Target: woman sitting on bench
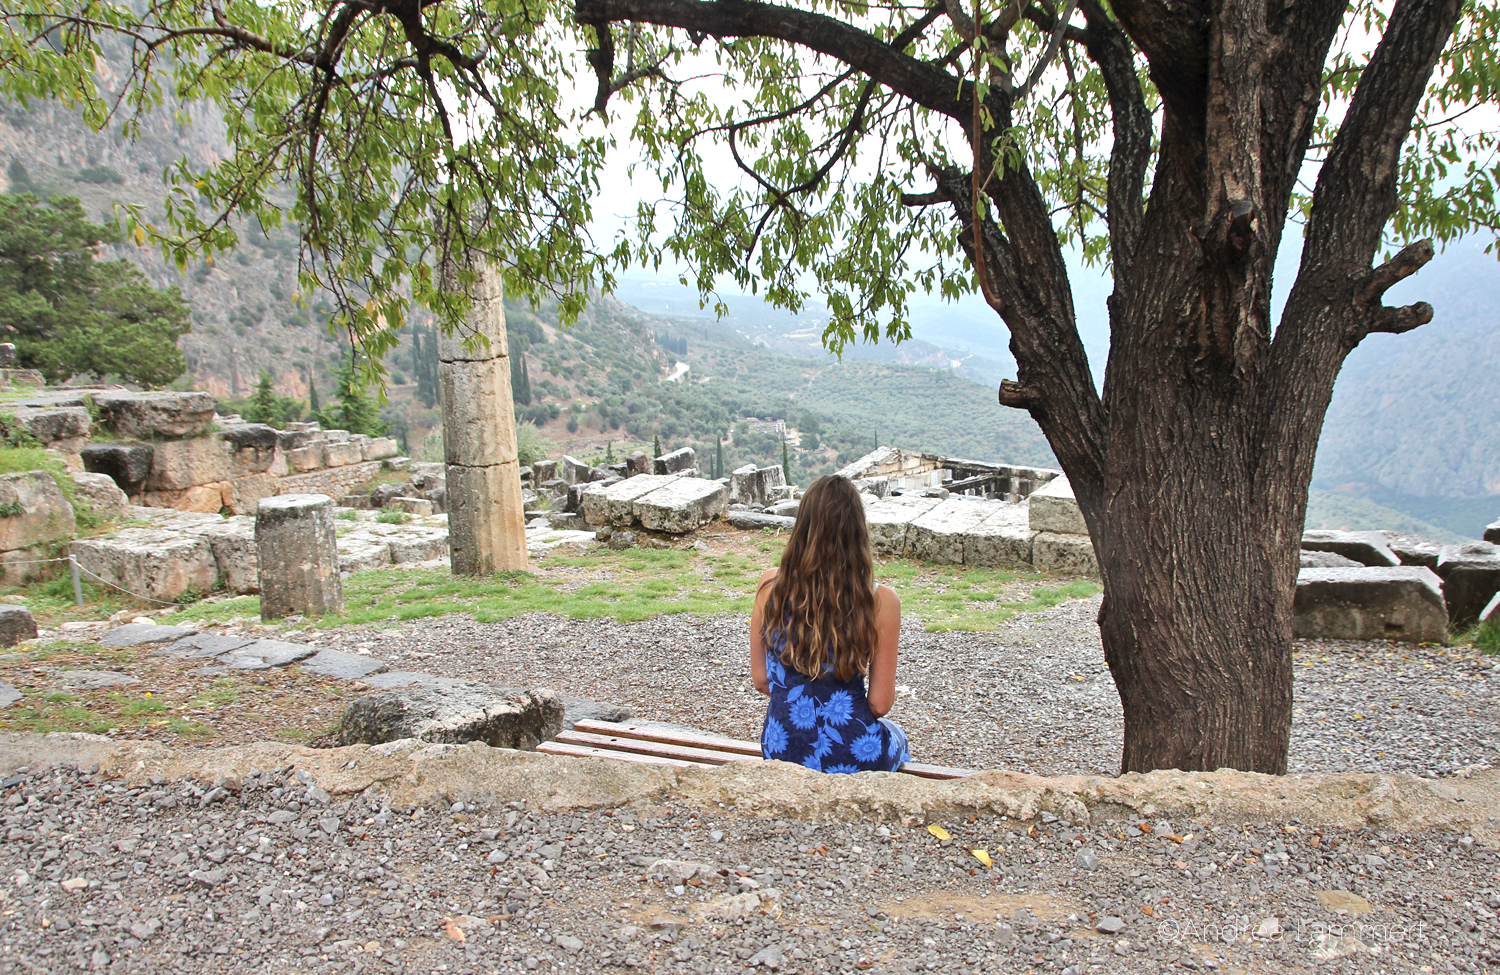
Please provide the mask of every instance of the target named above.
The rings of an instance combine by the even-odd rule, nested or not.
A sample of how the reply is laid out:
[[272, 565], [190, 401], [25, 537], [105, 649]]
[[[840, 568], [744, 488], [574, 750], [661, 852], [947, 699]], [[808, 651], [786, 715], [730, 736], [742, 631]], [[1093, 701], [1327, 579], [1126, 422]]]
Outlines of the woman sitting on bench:
[[751, 624], [750, 641], [753, 685], [770, 699], [761, 737], [763, 757], [792, 762], [823, 772], [893, 771], [910, 759], [906, 735], [899, 725], [883, 717], [894, 703], [901, 603], [893, 589], [874, 584], [871, 550], [862, 502], [851, 480], [827, 475], [814, 482], [805, 493], [779, 568], [766, 571], [759, 582]]

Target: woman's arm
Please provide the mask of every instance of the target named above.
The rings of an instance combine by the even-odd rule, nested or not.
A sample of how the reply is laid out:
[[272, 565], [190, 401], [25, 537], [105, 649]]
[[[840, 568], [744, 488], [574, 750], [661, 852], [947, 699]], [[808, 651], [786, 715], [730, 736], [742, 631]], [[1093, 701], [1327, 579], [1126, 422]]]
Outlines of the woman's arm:
[[900, 601], [894, 590], [886, 586], [878, 586], [876, 593], [876, 622], [877, 638], [870, 665], [867, 694], [872, 713], [878, 718], [888, 714], [894, 703], [900, 620]]
[[766, 571], [760, 579], [756, 593], [750, 626], [751, 673], [753, 685], [758, 692], [768, 696], [770, 692], [766, 666], [765, 651], [762, 640], [762, 629], [765, 605], [771, 588], [770, 584], [778, 571], [774, 568]]

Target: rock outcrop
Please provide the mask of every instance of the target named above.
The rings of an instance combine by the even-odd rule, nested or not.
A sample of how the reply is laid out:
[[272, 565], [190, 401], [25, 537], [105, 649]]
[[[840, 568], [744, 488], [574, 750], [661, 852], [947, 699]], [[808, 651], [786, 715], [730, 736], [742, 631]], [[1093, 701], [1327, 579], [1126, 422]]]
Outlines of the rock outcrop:
[[533, 750], [538, 743], [554, 738], [562, 729], [566, 709], [562, 699], [550, 690], [519, 691], [461, 682], [436, 686], [414, 685], [378, 692], [355, 700], [347, 707], [333, 736], [339, 744], [378, 744], [411, 738], [425, 742], [462, 744], [477, 741], [493, 747]]

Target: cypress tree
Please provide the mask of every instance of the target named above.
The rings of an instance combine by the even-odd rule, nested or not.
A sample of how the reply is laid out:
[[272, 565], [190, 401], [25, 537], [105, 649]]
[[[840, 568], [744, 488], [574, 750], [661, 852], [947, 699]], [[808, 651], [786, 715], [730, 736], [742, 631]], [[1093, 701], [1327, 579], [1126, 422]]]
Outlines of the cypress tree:
[[789, 486], [792, 483], [789, 466], [789, 457], [787, 443], [783, 437], [782, 444], [782, 466], [786, 482]]
[[723, 452], [723, 435], [719, 434], [716, 448], [715, 469], [714, 475], [715, 479], [724, 477]]
[[309, 366], [307, 377], [309, 389], [309, 409], [312, 420], [323, 422], [319, 397], [315, 381], [315, 375], [311, 366]]
[[654, 437], [654, 450], [653, 457], [658, 457], [662, 456], [662, 448], [660, 436], [661, 435], [657, 434]]

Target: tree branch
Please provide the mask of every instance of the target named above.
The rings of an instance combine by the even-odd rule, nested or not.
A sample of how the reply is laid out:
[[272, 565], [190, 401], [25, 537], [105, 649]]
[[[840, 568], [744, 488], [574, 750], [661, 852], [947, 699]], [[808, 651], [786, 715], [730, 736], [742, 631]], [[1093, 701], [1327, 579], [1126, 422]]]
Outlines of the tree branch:
[[1201, 118], [1204, 112], [1208, 72], [1209, 35], [1212, 13], [1208, 0], [1116, 0], [1111, 6], [1126, 34], [1148, 59], [1151, 77], [1169, 110], [1187, 120]]
[[1084, 49], [1101, 70], [1110, 104], [1113, 137], [1108, 176], [1106, 207], [1114, 269], [1117, 275], [1128, 276], [1143, 220], [1145, 176], [1151, 158], [1153, 135], [1152, 119], [1134, 65], [1134, 49], [1121, 27], [1110, 17], [1099, 0], [1082, 0], [1081, 6], [1086, 22], [1083, 38]]
[[917, 58], [872, 35], [826, 15], [788, 7], [745, 0], [729, 2], [705, 2], [701, 0], [575, 0], [575, 21], [586, 26], [619, 21], [634, 21], [683, 29], [712, 37], [762, 37], [780, 39], [838, 59], [885, 86], [927, 108], [963, 122], [966, 126], [970, 83]]

